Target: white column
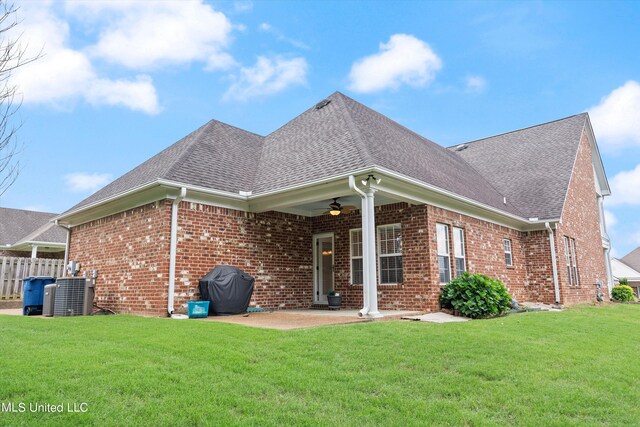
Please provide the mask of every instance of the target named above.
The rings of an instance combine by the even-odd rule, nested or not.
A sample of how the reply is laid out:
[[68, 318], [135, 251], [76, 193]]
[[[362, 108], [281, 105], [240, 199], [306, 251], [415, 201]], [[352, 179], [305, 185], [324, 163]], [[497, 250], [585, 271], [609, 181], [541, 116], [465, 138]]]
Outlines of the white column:
[[368, 254], [369, 248], [369, 232], [367, 224], [368, 224], [368, 212], [366, 200], [365, 198], [361, 198], [361, 217], [362, 239], [363, 274], [363, 282], [362, 286], [363, 298], [363, 307], [360, 313], [363, 317], [369, 314], [369, 294], [368, 290], [369, 278], [369, 269], [370, 259]]
[[368, 265], [368, 293], [369, 301], [368, 305], [369, 309], [368, 317], [382, 317], [382, 314], [378, 310], [377, 282], [376, 265], [376, 241], [375, 218], [374, 196], [375, 190], [369, 187], [364, 190], [366, 197], [367, 225], [368, 240], [367, 245], [368, 249], [367, 256], [369, 260]]
[[33, 259], [37, 258], [37, 255], [38, 245], [32, 245], [32, 247], [31, 258]]

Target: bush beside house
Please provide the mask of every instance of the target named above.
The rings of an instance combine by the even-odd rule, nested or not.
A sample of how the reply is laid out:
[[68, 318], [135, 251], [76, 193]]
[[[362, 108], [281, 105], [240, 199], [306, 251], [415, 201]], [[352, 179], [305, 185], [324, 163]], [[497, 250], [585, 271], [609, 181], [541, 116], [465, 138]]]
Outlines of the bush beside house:
[[440, 296], [440, 302], [443, 308], [453, 309], [459, 312], [465, 317], [476, 318], [484, 318], [499, 315], [509, 310], [511, 302], [511, 297], [503, 283], [498, 280], [478, 273], [472, 274], [466, 272], [443, 287]]

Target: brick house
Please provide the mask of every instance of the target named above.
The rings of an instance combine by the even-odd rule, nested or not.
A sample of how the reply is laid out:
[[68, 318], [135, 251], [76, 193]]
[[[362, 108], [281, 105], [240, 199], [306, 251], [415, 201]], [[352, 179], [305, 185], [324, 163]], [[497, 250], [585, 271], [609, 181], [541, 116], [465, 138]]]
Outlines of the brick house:
[[51, 221], [59, 214], [27, 210], [7, 208], [0, 208], [0, 257], [13, 257], [63, 259], [65, 253], [67, 234], [65, 229], [56, 225]]
[[611, 286], [608, 247], [601, 200], [611, 193], [587, 113], [446, 149], [338, 92], [265, 137], [213, 120], [60, 215], [58, 222], [70, 228], [69, 259], [79, 261], [83, 271], [99, 270], [96, 294], [99, 303], [118, 311], [161, 315], [197, 298], [197, 280], [216, 265], [236, 265], [257, 278], [252, 304], [269, 309], [302, 308], [325, 303], [330, 288], [342, 293], [345, 306], [362, 309], [363, 314], [375, 317], [383, 309], [438, 310], [439, 287], [466, 270], [498, 277], [518, 300], [569, 304], [596, 300], [596, 283]]

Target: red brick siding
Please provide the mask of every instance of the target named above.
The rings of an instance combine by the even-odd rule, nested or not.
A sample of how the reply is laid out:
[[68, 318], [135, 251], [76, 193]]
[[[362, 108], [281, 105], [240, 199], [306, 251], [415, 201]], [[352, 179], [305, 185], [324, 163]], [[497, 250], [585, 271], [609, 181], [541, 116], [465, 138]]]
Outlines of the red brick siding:
[[[573, 304], [582, 302], [595, 301], [596, 297], [595, 283], [598, 279], [606, 286], [607, 277], [602, 244], [599, 212], [592, 161], [592, 153], [586, 134], [583, 133], [579, 147], [572, 177], [569, 186], [562, 217], [562, 223], [556, 231], [556, 243], [560, 284], [561, 301], [565, 304]], [[570, 286], [566, 266], [563, 236], [574, 238], [579, 271], [579, 286]]]
[[81, 264], [81, 273], [98, 270], [96, 285], [96, 303], [119, 312], [126, 312], [158, 315], [166, 313], [169, 263], [170, 223], [171, 202], [166, 200], [136, 208], [74, 227], [71, 232], [69, 260], [78, 260]]
[[525, 284], [529, 301], [536, 301], [551, 304], [555, 303], [555, 290], [553, 278], [552, 262], [549, 235], [546, 230], [523, 233], [523, 245], [525, 260], [525, 265], [527, 273]]
[[275, 212], [255, 214], [195, 203], [182, 202], [179, 209], [178, 230], [176, 297], [176, 307], [198, 295], [198, 280], [217, 265], [234, 265], [256, 278], [255, 289], [251, 304], [260, 307], [273, 309], [284, 308], [308, 308], [312, 301], [312, 252], [310, 218]]

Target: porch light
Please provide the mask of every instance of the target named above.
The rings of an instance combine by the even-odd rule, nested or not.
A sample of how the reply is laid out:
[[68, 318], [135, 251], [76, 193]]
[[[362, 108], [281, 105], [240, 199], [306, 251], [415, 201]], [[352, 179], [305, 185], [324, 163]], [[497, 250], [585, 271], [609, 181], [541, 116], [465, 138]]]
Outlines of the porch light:
[[381, 179], [374, 177], [374, 175], [373, 174], [369, 174], [367, 178], [362, 180], [361, 179], [362, 184], [366, 186], [369, 182], [371, 180], [375, 181], [376, 184], [380, 184], [381, 180]]
[[336, 216], [340, 214], [341, 212], [340, 210], [332, 208], [329, 212], [332, 216]]

